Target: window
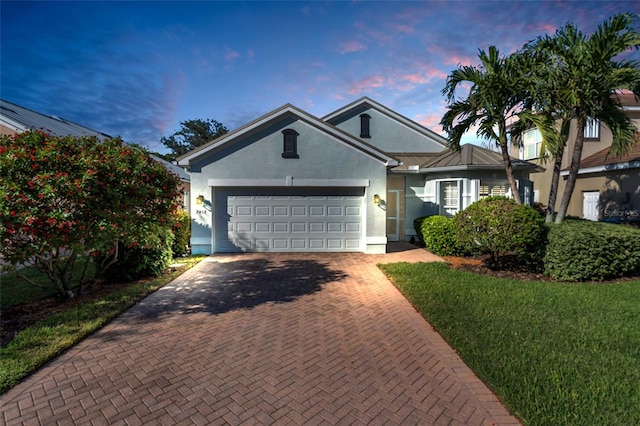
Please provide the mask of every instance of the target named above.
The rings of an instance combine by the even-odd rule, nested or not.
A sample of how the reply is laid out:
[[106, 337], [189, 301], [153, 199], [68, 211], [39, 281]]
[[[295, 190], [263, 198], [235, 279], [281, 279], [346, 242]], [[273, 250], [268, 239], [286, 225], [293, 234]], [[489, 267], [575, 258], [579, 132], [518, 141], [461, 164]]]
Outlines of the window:
[[491, 196], [506, 196], [508, 184], [505, 182], [491, 182], [481, 181], [479, 187], [478, 195], [479, 199], [482, 199]]
[[521, 159], [525, 160], [538, 158], [540, 155], [540, 151], [542, 143], [542, 137], [538, 129], [534, 128], [535, 129], [530, 129], [524, 132], [522, 140], [523, 142], [523, 146], [521, 149]]
[[600, 124], [599, 120], [588, 118], [585, 125], [584, 132], [584, 140], [599, 141], [600, 139]]
[[459, 181], [442, 181], [440, 184], [440, 192], [439, 196], [440, 208], [440, 214], [449, 217], [451, 217], [459, 211], [460, 203], [460, 191], [459, 187], [460, 183]]
[[361, 123], [361, 132], [360, 137], [363, 138], [371, 138], [370, 131], [370, 124], [371, 116], [365, 113], [360, 115]]
[[283, 135], [283, 149], [282, 158], [299, 158], [297, 151], [297, 136], [299, 135], [295, 130], [291, 129], [286, 129], [282, 131]]

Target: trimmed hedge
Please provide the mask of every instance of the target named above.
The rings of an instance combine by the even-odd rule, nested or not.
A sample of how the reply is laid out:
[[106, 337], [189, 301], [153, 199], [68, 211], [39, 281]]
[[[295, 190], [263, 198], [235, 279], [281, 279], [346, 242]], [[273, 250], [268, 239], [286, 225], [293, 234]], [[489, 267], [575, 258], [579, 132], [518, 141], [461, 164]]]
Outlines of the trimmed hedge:
[[559, 224], [551, 224], [549, 228], [547, 249], [544, 258], [544, 273], [559, 281], [599, 281], [612, 278], [640, 273], [640, 230], [618, 225], [599, 222], [566, 220]]
[[490, 255], [489, 263], [494, 267], [500, 266], [500, 259], [507, 254], [514, 254], [523, 260], [534, 264], [540, 261], [544, 253], [545, 233], [544, 219], [530, 206], [517, 204], [514, 200], [506, 197], [488, 197], [474, 203], [464, 210], [457, 213], [454, 218], [457, 236], [460, 246], [466, 250], [472, 252], [479, 250]]
[[425, 218], [422, 222], [420, 234], [427, 250], [439, 256], [461, 256], [465, 254], [464, 251], [457, 242], [455, 224], [453, 219], [437, 215]]

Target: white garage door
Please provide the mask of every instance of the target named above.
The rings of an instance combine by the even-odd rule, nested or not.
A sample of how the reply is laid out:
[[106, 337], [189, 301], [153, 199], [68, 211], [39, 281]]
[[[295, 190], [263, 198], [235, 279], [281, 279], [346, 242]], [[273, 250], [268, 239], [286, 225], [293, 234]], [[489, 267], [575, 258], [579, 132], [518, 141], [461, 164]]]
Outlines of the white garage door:
[[363, 189], [343, 188], [315, 189], [305, 189], [282, 188], [265, 190], [245, 189], [216, 189], [214, 211], [215, 219], [215, 251], [220, 252], [292, 252], [331, 251], [338, 252], [362, 250], [363, 227]]

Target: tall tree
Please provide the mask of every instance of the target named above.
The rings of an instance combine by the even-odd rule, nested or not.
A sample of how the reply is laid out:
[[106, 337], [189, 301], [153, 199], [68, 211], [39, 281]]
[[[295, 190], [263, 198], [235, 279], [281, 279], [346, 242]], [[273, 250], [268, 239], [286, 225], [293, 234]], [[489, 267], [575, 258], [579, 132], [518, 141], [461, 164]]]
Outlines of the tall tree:
[[227, 133], [228, 129], [221, 123], [213, 119], [201, 120], [203, 119], [194, 119], [192, 120], [182, 121], [180, 130], [167, 137], [161, 137], [161, 143], [171, 151], [169, 154], [165, 154], [164, 158], [171, 161]]
[[[513, 170], [509, 150], [509, 123], [516, 115], [527, 99], [525, 85], [527, 68], [524, 63], [524, 56], [516, 53], [503, 58], [495, 46], [490, 46], [487, 53], [483, 50], [479, 51], [480, 66], [460, 66], [447, 77], [445, 87], [442, 91], [449, 103], [448, 109], [440, 122], [448, 136], [448, 147], [455, 152], [461, 150], [461, 137], [474, 126], [478, 126], [477, 135], [487, 140], [494, 142], [501, 152], [507, 177], [513, 198], [521, 205], [521, 201]], [[456, 99], [456, 91], [460, 86], [464, 87], [470, 85], [468, 96], [464, 99]]]
[[625, 113], [615, 92], [620, 89], [630, 89], [640, 96], [640, 67], [638, 62], [630, 59], [618, 59], [619, 55], [629, 50], [640, 46], [640, 33], [633, 28], [635, 17], [629, 14], [619, 14], [602, 23], [594, 33], [588, 36], [579, 31], [572, 23], [557, 30], [554, 36], [541, 36], [528, 47], [548, 56], [546, 81], [551, 85], [554, 92], [554, 105], [539, 105], [553, 114], [576, 122], [576, 136], [571, 154], [569, 174], [555, 220], [559, 224], [565, 217], [576, 182], [584, 144], [584, 130], [589, 119], [594, 119], [605, 125], [611, 130], [613, 137], [610, 153], [616, 155], [627, 151], [635, 142], [636, 128]]

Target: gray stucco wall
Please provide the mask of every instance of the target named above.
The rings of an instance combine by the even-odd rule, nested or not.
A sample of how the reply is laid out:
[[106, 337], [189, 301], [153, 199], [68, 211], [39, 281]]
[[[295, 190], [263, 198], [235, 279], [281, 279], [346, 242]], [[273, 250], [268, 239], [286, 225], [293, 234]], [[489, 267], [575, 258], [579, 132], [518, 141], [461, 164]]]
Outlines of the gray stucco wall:
[[[210, 253], [212, 233], [212, 189], [209, 185], [208, 179], [253, 180], [258, 184], [267, 179], [275, 179], [284, 187], [287, 181], [295, 183], [297, 179], [307, 179], [326, 180], [329, 187], [332, 181], [343, 179], [369, 179], [369, 187], [365, 188], [366, 232], [365, 239], [367, 244], [375, 245], [375, 241], [384, 241], [386, 220], [384, 211], [375, 207], [372, 202], [373, 194], [386, 194], [386, 166], [380, 161], [340, 141], [317, 128], [294, 117], [282, 117], [263, 128], [241, 136], [230, 146], [217, 152], [205, 155], [191, 166], [191, 189], [193, 210], [192, 237], [192, 250], [197, 253]], [[294, 129], [299, 135], [297, 139], [298, 159], [286, 159], [282, 157], [283, 147], [283, 136], [281, 132], [286, 129]], [[206, 200], [205, 205], [197, 206], [194, 201], [198, 195], [204, 195]]]
[[360, 115], [364, 113], [371, 115], [370, 126], [370, 130], [371, 138], [362, 139], [366, 142], [377, 147], [383, 151], [392, 153], [407, 152], [440, 152], [445, 148], [438, 143], [429, 139], [424, 135], [389, 117], [372, 108], [363, 105], [359, 108], [356, 108], [347, 115], [340, 116], [330, 121], [333, 125], [360, 138], [361, 124]]

